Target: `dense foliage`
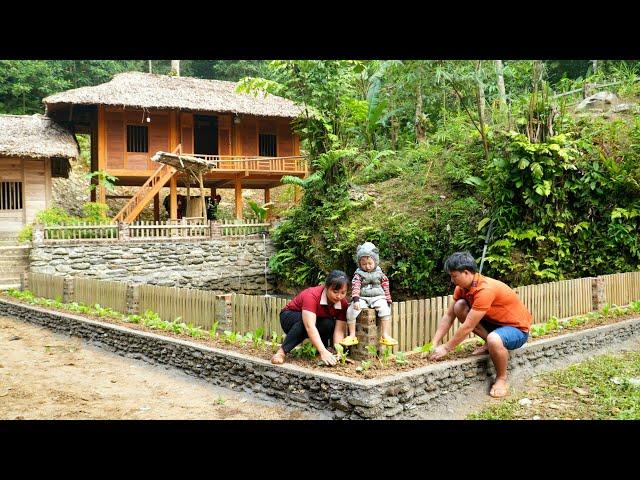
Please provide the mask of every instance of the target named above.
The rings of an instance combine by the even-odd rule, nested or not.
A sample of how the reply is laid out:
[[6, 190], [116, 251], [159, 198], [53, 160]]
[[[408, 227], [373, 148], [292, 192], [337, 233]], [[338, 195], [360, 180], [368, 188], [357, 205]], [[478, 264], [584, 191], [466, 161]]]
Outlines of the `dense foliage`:
[[[304, 105], [304, 113], [294, 123], [312, 170], [307, 179], [287, 178], [305, 195], [273, 232], [278, 251], [269, 264], [285, 288], [297, 289], [320, 282], [329, 270], [339, 267], [351, 274], [356, 268], [353, 257], [357, 245], [367, 239], [379, 245], [383, 269], [390, 277], [395, 299], [420, 298], [451, 293], [450, 279], [442, 270], [445, 258], [455, 251], [467, 249], [480, 259], [490, 219], [495, 220], [483, 272], [516, 286], [640, 268], [639, 222], [640, 218], [640, 120], [637, 111], [613, 116], [574, 113], [571, 107], [581, 99], [582, 90], [593, 84], [605, 85], [626, 101], [639, 102], [639, 61], [362, 61], [340, 60], [216, 61], [197, 60], [181, 62], [181, 75], [240, 81], [240, 90], [257, 93], [258, 89], [290, 98]], [[0, 113], [42, 113], [41, 97], [66, 89], [100, 83], [125, 70], [149, 71], [149, 61], [10, 61], [0, 61]], [[151, 61], [153, 73], [169, 73], [170, 61]]]
[[389, 274], [396, 298], [414, 298], [450, 294], [449, 277], [441, 271], [445, 258], [456, 250], [468, 249], [479, 259], [490, 218], [495, 220], [484, 271], [515, 286], [640, 268], [638, 233], [640, 213], [638, 115], [628, 115], [614, 119], [570, 114], [567, 102], [579, 99], [575, 94], [554, 98], [554, 93], [578, 90], [586, 82], [619, 81], [614, 88], [623, 97], [637, 100], [640, 88], [635, 80], [637, 64], [600, 62], [609, 68], [586, 79], [562, 77], [554, 86], [549, 83], [547, 69], [542, 62], [513, 61], [503, 64], [504, 93], [497, 87], [492, 62], [332, 62], [272, 62], [270, 80], [246, 79], [244, 83], [303, 101], [311, 114], [297, 125], [308, 151], [313, 172], [306, 180], [288, 179], [305, 190], [303, 200], [274, 233], [278, 251], [270, 265], [288, 287], [296, 288], [317, 283], [334, 267], [353, 272], [355, 246], [368, 239], [380, 247], [383, 268]]

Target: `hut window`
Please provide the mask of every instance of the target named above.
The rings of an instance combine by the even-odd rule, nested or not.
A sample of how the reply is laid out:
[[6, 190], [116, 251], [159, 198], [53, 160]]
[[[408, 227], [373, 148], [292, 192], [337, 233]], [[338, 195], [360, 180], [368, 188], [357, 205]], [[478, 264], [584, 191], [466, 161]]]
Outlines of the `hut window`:
[[0, 182], [0, 210], [21, 210], [23, 207], [23, 193], [22, 182]]
[[127, 152], [148, 152], [148, 126], [127, 125]]
[[268, 134], [259, 134], [259, 156], [268, 156], [273, 157], [277, 156], [276, 149], [276, 135]]
[[69, 160], [65, 158], [53, 157], [51, 159], [51, 176], [54, 177], [69, 178], [69, 173], [71, 168]]

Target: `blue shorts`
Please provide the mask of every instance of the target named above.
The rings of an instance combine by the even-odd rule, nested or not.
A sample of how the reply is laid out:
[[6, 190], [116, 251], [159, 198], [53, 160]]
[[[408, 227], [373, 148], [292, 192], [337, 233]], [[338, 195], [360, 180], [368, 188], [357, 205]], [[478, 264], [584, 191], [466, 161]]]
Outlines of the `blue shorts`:
[[509, 350], [515, 350], [525, 344], [528, 338], [529, 334], [518, 329], [518, 328], [510, 326], [501, 326], [483, 319], [480, 323], [489, 333], [494, 332], [499, 335], [505, 348]]

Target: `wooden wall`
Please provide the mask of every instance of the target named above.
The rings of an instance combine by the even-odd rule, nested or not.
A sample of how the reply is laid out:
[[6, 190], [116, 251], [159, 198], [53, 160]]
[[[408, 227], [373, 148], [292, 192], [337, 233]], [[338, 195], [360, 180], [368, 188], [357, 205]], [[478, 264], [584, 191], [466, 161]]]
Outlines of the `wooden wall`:
[[[177, 139], [170, 141], [170, 116], [168, 111], [119, 110], [115, 108], [105, 108], [104, 119], [105, 126], [106, 160], [105, 168], [109, 171], [116, 170], [154, 170], [157, 166], [149, 158], [159, 150], [170, 151], [170, 145], [182, 144], [182, 152], [187, 153], [194, 153], [193, 128], [193, 113], [181, 112], [177, 120], [178, 124], [176, 129]], [[299, 145], [296, 137], [291, 131], [289, 119], [246, 116], [241, 116], [241, 124], [234, 124], [231, 114], [218, 114], [218, 155], [258, 156], [258, 137], [261, 132], [277, 135], [277, 156], [292, 156], [299, 155]], [[127, 125], [146, 125], [149, 129], [149, 151], [145, 153], [127, 153]], [[146, 115], [151, 117], [151, 122], [146, 122]]]
[[[168, 112], [151, 111], [147, 112], [133, 110], [125, 111], [106, 108], [105, 112], [106, 152], [106, 170], [124, 169], [129, 170], [148, 170], [158, 168], [150, 159], [158, 150], [169, 151], [169, 116]], [[127, 152], [127, 125], [148, 126], [148, 152]], [[148, 114], [152, 122], [145, 122]]]
[[49, 207], [51, 202], [51, 170], [50, 159], [44, 159], [18, 158], [13, 157], [9, 158], [0, 158], [0, 181], [23, 181], [23, 209], [16, 211], [0, 211], [0, 235], [6, 235], [16, 233], [27, 223], [33, 222], [38, 212]]

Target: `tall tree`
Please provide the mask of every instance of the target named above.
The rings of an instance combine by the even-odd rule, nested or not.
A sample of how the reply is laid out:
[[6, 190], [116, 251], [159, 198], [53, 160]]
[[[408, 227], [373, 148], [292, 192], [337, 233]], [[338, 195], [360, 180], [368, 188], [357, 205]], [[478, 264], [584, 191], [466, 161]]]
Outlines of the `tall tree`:
[[504, 80], [504, 76], [503, 65], [502, 60], [495, 60], [495, 66], [497, 78], [497, 85], [499, 96], [499, 104], [501, 108], [506, 106], [506, 93]]

